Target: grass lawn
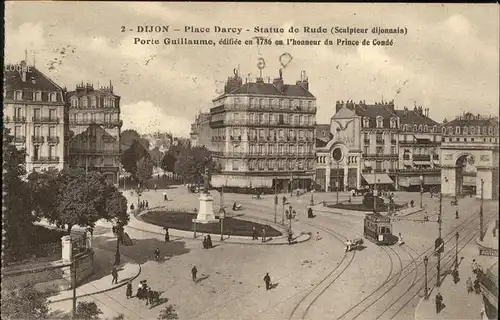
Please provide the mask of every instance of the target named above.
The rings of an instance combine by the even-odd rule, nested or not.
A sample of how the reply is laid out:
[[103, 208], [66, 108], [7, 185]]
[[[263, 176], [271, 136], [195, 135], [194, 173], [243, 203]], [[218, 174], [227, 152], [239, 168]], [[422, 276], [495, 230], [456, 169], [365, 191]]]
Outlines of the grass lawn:
[[[159, 226], [188, 231], [193, 231], [193, 224], [192, 219], [196, 219], [196, 214], [192, 213], [180, 212], [157, 211], [147, 213], [141, 216], [143, 221]], [[252, 228], [255, 226], [260, 237], [262, 232], [262, 228], [266, 228], [266, 237], [275, 237], [280, 236], [283, 234], [272, 227], [253, 222], [231, 218], [229, 217], [224, 219], [224, 234], [229, 234], [236, 236], [252, 236]], [[213, 223], [209, 224], [196, 224], [196, 231], [201, 233], [220, 234], [220, 223]]]
[[[333, 204], [327, 205], [327, 207], [332, 208], [334, 208], [346, 210], [361, 211], [372, 212], [373, 208], [368, 207], [361, 203], [352, 204], [346, 203], [341, 203], [337, 204]], [[396, 210], [398, 210], [405, 207], [405, 205], [401, 205], [395, 204], [394, 206]], [[377, 208], [377, 211], [386, 211], [387, 207], [385, 206], [381, 208]]]

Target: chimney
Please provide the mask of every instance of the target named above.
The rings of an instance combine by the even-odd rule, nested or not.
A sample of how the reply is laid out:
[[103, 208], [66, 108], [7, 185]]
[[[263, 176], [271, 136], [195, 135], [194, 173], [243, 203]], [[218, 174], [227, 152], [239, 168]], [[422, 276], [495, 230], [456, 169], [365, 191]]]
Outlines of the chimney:
[[273, 85], [281, 92], [283, 92], [284, 83], [282, 75], [282, 71], [280, 68], [279, 73], [279, 78], [275, 78], [273, 81]]
[[297, 84], [304, 88], [305, 90], [309, 90], [309, 85], [308, 78], [306, 74], [306, 71], [302, 70], [304, 71], [301, 71], [301, 76], [300, 81], [297, 81]]
[[339, 101], [337, 99], [336, 103], [336, 107], [335, 109], [337, 113], [343, 106], [343, 104]]
[[25, 60], [24, 60], [19, 64], [21, 65], [20, 72], [22, 82], [26, 82], [27, 78], [27, 64]]

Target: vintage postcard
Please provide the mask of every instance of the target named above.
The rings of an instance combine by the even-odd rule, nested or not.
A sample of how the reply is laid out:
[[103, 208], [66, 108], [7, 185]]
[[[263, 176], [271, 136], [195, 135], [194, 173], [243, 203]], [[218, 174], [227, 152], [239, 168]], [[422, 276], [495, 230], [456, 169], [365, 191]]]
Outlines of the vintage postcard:
[[393, 4], [186, 2], [6, 1], [3, 89], [2, 319], [267, 319], [343, 319], [498, 319], [499, 86], [500, 18], [498, 4]]

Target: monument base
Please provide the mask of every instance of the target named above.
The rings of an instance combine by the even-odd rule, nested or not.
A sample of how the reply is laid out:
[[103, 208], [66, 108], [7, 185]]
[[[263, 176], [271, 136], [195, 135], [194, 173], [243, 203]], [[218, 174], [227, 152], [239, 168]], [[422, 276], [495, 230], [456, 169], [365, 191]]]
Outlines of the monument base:
[[219, 220], [215, 218], [215, 215], [213, 209], [213, 197], [209, 194], [202, 193], [199, 198], [200, 202], [199, 210], [196, 219], [193, 219], [193, 222], [200, 223], [211, 223], [216, 222]]

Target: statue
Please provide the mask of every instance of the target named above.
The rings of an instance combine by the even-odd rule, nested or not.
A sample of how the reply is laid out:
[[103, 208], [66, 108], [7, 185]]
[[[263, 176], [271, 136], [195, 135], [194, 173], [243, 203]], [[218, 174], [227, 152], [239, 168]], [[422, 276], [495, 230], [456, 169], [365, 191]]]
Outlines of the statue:
[[205, 168], [205, 173], [203, 177], [204, 181], [204, 191], [203, 191], [205, 194], [209, 194], [209, 169], [207, 168]]

